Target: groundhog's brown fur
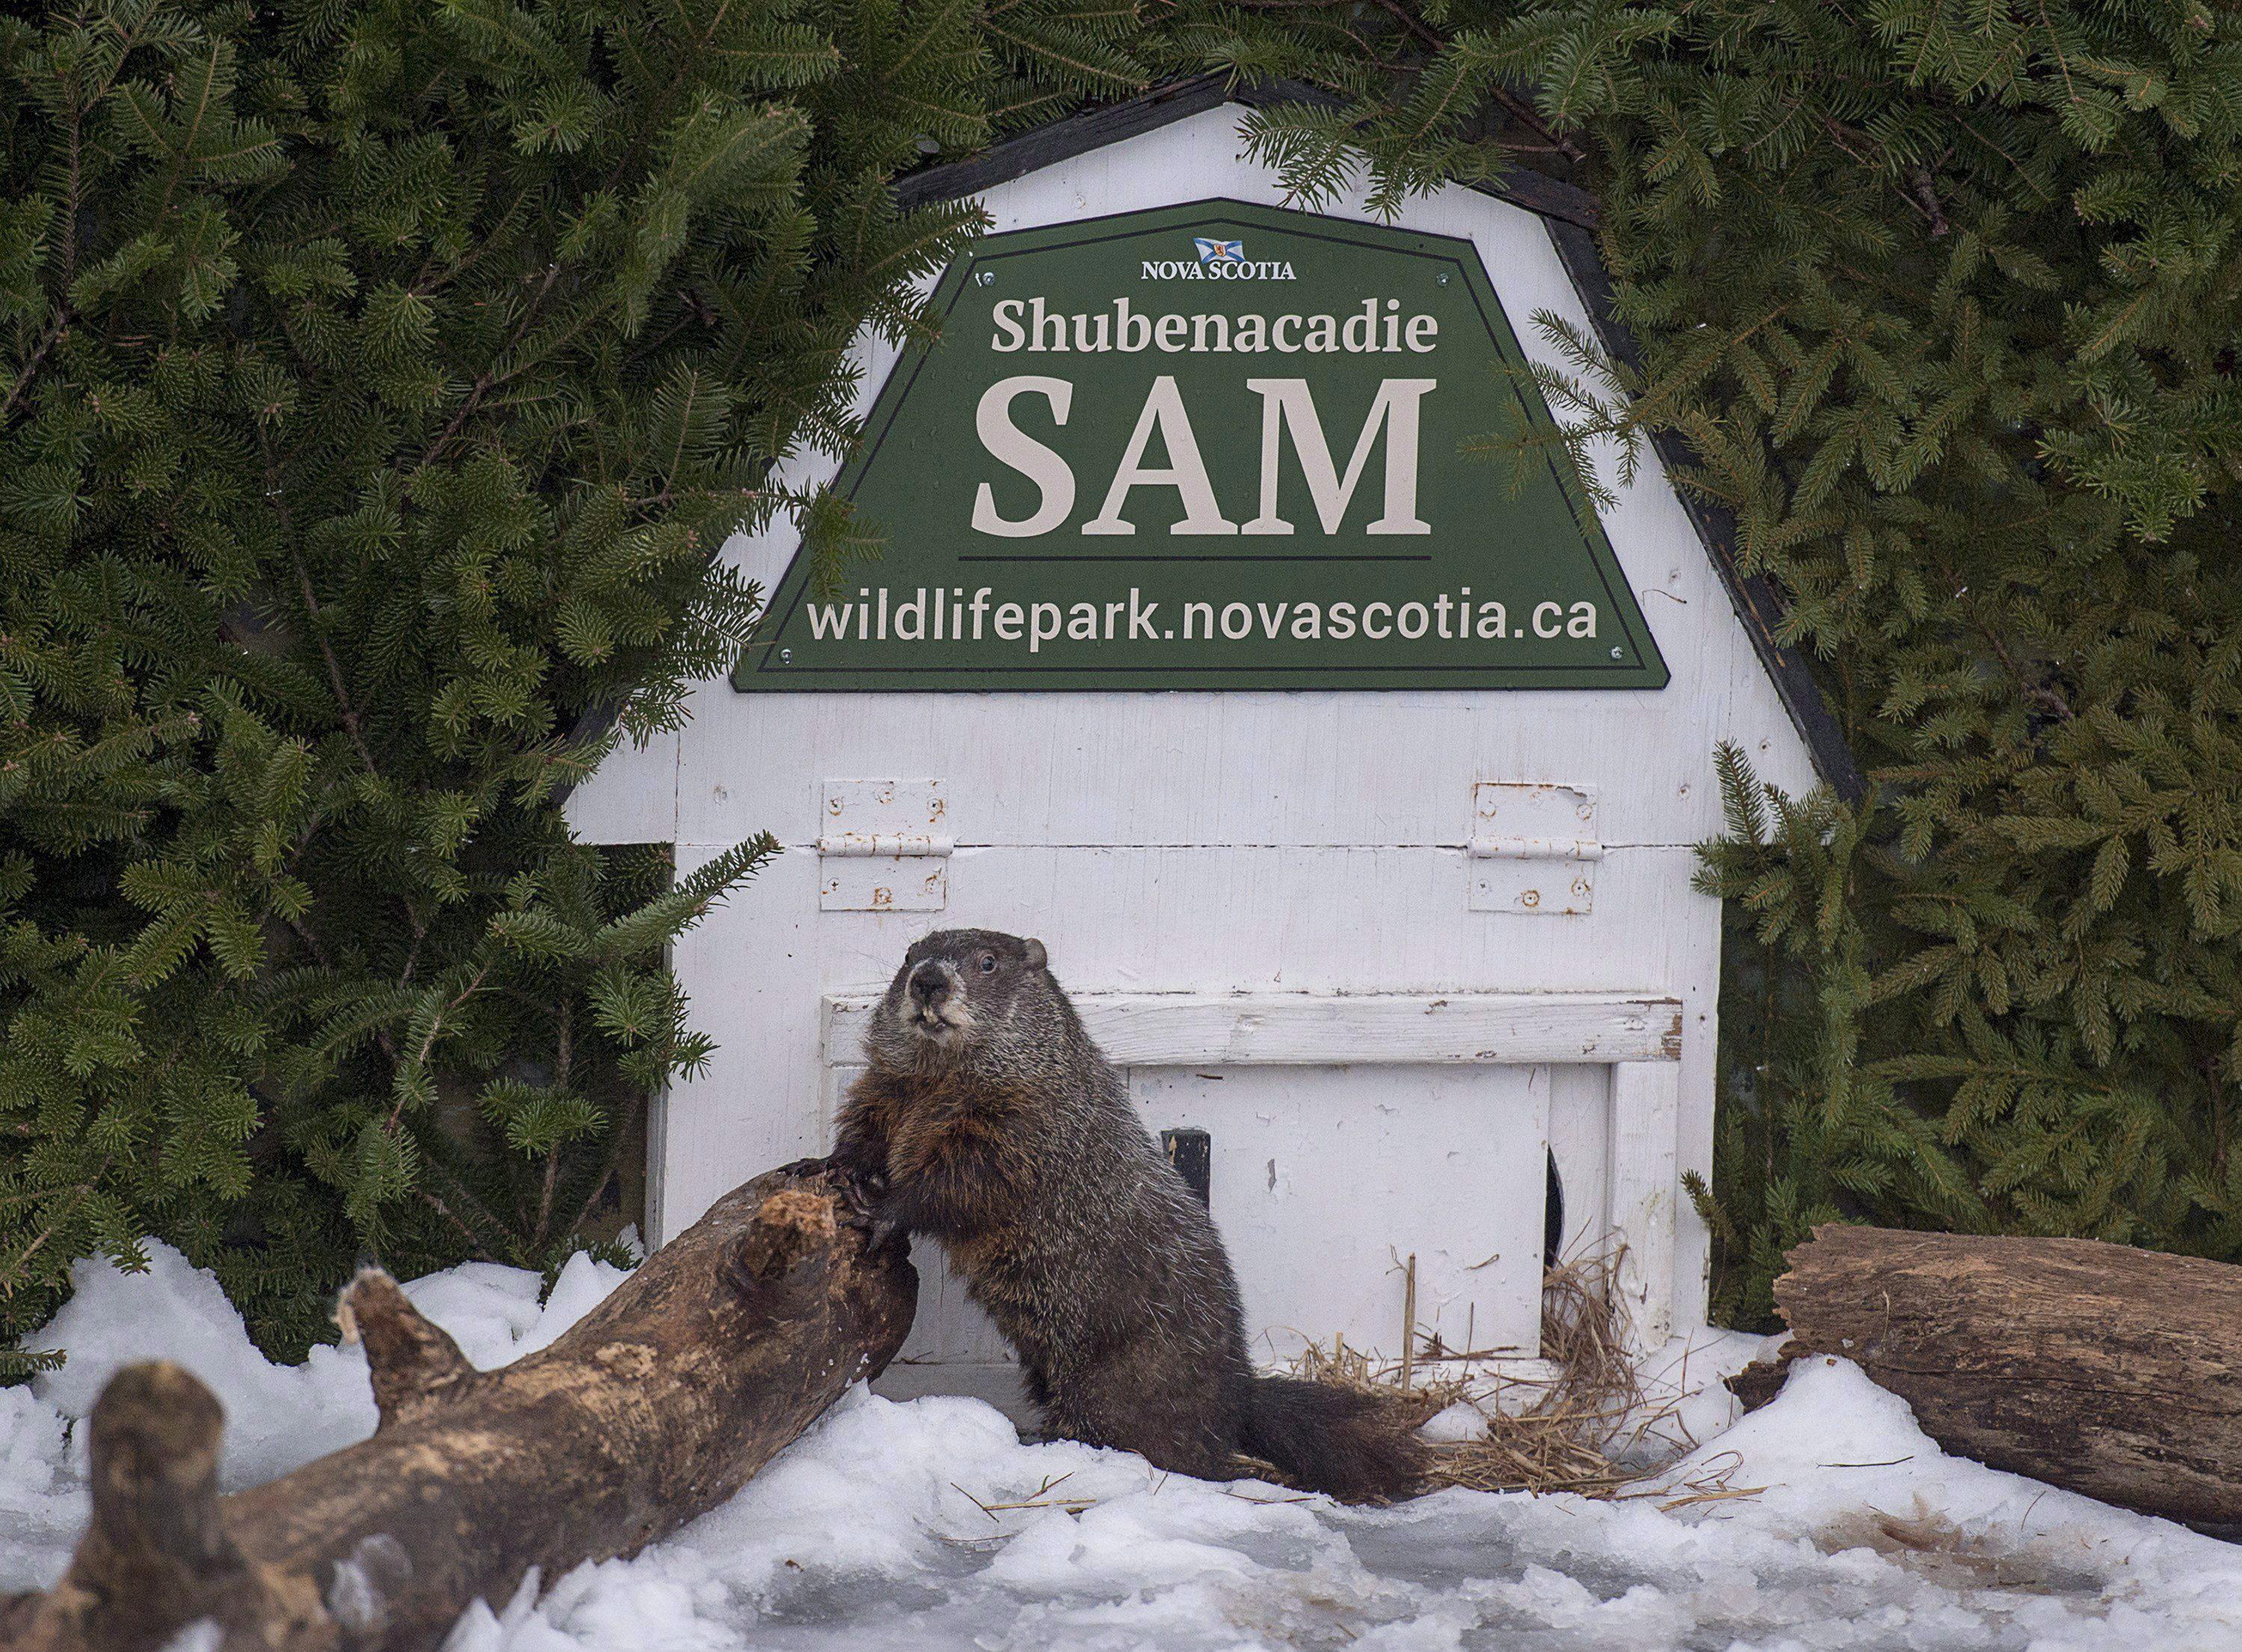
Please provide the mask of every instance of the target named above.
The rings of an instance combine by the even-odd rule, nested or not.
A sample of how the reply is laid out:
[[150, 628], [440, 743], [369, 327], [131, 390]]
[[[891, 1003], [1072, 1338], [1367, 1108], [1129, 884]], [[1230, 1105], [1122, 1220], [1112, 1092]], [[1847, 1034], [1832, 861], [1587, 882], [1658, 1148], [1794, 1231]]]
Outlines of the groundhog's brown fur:
[[1236, 1281], [1212, 1221], [1144, 1130], [1120, 1078], [1087, 1035], [1036, 943], [987, 930], [931, 934], [909, 950], [866, 1034], [866, 1068], [842, 1110], [834, 1159], [857, 1179], [876, 1227], [932, 1235], [1020, 1355], [1030, 1392], [1052, 1434], [1139, 1452], [1158, 1467], [1209, 1478], [1233, 1478], [1239, 1451], [1272, 1461], [1300, 1484], [1351, 1500], [1406, 1494], [1421, 1464], [1415, 1444], [1374, 1401], [1322, 1385], [1254, 1376], [1247, 1355]]

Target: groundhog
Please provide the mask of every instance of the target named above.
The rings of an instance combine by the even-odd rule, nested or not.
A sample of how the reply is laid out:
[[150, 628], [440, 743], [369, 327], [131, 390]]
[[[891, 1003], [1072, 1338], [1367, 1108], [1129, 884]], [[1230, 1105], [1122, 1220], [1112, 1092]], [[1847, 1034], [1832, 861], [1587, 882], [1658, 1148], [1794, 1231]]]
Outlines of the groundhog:
[[1319, 1383], [1256, 1376], [1249, 1362], [1236, 1278], [1208, 1213], [1144, 1129], [1122, 1079], [1086, 1033], [1036, 940], [967, 929], [934, 933], [911, 946], [873, 1017], [865, 1039], [866, 1071], [852, 1087], [839, 1121], [833, 1165], [847, 1176], [876, 1234], [930, 1234], [1019, 1355], [1029, 1393], [1051, 1434], [1138, 1452], [1159, 1467], [1211, 1479], [1238, 1478], [1239, 1452], [1269, 1461], [1301, 1486], [1352, 1501], [1404, 1496], [1417, 1481], [1422, 1464], [1414, 1440], [1376, 1400]]

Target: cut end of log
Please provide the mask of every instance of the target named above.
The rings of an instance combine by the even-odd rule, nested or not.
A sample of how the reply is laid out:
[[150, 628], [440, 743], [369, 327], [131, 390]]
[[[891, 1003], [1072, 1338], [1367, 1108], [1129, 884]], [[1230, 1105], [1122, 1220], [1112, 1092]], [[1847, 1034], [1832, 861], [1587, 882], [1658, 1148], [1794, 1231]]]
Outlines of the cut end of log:
[[117, 1552], [167, 1559], [191, 1570], [205, 1568], [221, 1557], [225, 1546], [217, 1511], [217, 1474], [224, 1419], [222, 1407], [208, 1388], [183, 1367], [161, 1361], [126, 1367], [111, 1378], [97, 1401], [90, 1419], [94, 1527]]
[[833, 1199], [803, 1190], [787, 1190], [771, 1195], [760, 1205], [739, 1246], [739, 1267], [745, 1276], [768, 1283], [778, 1280], [813, 1257], [829, 1253], [839, 1231]]
[[335, 1316], [346, 1341], [362, 1341], [366, 1350], [373, 1390], [384, 1428], [467, 1388], [478, 1374], [450, 1336], [420, 1313], [386, 1271], [370, 1266], [360, 1271], [340, 1293]]

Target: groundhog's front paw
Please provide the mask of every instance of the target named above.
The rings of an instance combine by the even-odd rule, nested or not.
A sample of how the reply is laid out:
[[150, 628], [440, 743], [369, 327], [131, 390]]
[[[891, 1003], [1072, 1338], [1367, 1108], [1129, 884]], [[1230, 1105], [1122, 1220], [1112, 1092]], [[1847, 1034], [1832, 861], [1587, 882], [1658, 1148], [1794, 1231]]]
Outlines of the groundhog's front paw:
[[888, 1191], [887, 1178], [881, 1172], [863, 1167], [836, 1165], [842, 1205], [847, 1219], [857, 1225], [870, 1224]]
[[910, 1238], [908, 1230], [895, 1216], [891, 1205], [885, 1205], [867, 1213], [864, 1219], [868, 1249], [876, 1252], [895, 1246], [908, 1246]]
[[866, 1232], [868, 1249], [876, 1252], [909, 1243], [909, 1226], [885, 1174], [865, 1169], [842, 1177], [839, 1213], [841, 1220]]
[[827, 1158], [805, 1158], [795, 1160], [779, 1167], [776, 1173], [797, 1179], [812, 1179], [827, 1174], [832, 1169], [832, 1161]]

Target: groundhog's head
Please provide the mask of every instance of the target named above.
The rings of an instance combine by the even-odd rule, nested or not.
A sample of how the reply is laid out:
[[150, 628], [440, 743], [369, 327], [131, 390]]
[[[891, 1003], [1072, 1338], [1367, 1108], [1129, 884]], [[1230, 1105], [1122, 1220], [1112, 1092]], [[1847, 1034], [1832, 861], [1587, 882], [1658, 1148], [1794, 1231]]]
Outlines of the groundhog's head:
[[1046, 1020], [1057, 991], [1046, 970], [1047, 955], [1040, 941], [979, 929], [934, 931], [910, 946], [868, 1030], [868, 1055], [897, 1064], [916, 1064], [936, 1052], [961, 1054], [970, 1049], [1010, 1043], [1037, 1022]]

